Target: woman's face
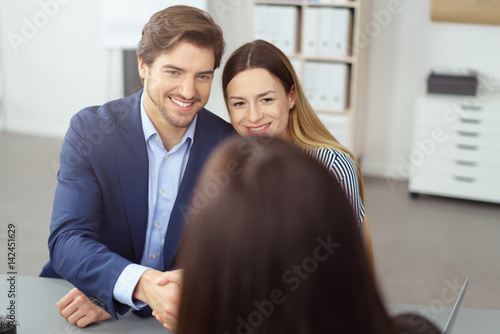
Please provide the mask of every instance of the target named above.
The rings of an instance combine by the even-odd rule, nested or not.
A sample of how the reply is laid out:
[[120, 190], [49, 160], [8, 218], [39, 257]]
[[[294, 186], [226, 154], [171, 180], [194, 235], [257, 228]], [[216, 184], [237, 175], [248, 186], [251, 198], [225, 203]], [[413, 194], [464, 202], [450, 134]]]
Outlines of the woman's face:
[[281, 82], [273, 76], [267, 70], [260, 68], [252, 68], [238, 73], [229, 83], [226, 89], [228, 99], [229, 113], [232, 124], [238, 133], [243, 136], [249, 135], [265, 135], [275, 137], [279, 137], [290, 140], [287, 130], [288, 126], [288, 118], [290, 110], [295, 104], [295, 92], [293, 86], [290, 92], [286, 92]]

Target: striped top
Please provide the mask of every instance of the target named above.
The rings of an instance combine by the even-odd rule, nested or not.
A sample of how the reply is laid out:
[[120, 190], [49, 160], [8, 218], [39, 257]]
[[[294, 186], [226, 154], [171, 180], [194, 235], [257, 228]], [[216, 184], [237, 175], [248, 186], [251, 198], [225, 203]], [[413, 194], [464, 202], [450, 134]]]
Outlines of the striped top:
[[309, 150], [310, 154], [317, 159], [320, 163], [326, 167], [329, 171], [340, 183], [352, 205], [360, 230], [364, 237], [364, 232], [363, 223], [365, 212], [363, 204], [360, 195], [358, 179], [355, 165], [349, 156], [340, 151], [330, 148], [319, 148], [316, 150]]

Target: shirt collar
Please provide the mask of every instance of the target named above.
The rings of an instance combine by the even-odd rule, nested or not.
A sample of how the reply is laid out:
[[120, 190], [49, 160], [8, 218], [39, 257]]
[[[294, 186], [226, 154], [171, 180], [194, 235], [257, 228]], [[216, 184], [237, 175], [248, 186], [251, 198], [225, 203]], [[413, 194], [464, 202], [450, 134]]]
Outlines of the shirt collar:
[[[140, 110], [143, 132], [146, 143], [150, 137], [157, 135], [157, 131], [150, 119], [145, 110], [144, 103], [144, 92], [141, 95], [140, 107], [141, 111]], [[180, 142], [174, 147], [178, 147], [188, 139], [190, 139], [189, 143], [192, 145], [194, 141], [194, 137], [197, 120], [197, 113]]]

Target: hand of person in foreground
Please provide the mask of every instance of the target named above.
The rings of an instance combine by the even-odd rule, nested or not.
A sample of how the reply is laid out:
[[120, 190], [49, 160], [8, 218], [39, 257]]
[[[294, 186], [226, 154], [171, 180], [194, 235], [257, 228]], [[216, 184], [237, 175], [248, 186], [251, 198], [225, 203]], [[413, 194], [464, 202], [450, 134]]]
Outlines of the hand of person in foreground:
[[104, 320], [111, 318], [111, 315], [101, 308], [91, 302], [81, 291], [76, 288], [71, 289], [56, 305], [59, 311], [60, 315], [67, 319], [71, 324], [75, 324], [79, 327], [85, 327], [92, 323]]
[[153, 310], [153, 316], [166, 328], [175, 332], [177, 325], [181, 291], [182, 270], [177, 270], [163, 273], [159, 271], [150, 269], [144, 272], [137, 285], [133, 294], [134, 298], [142, 301], [148, 304]]

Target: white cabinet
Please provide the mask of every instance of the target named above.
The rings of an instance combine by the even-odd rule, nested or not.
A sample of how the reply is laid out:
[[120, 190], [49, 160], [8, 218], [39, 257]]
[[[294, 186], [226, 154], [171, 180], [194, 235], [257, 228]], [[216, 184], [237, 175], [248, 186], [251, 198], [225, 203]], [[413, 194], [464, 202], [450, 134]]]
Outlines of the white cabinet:
[[[361, 0], [347, 1], [319, 1], [297, 0], [293, 1], [273, 0], [254, 0], [253, 27], [253, 39], [264, 39], [276, 45], [290, 58], [311, 104], [332, 134], [358, 156], [362, 155], [363, 113], [361, 106], [365, 80], [359, 77], [365, 72], [363, 68], [366, 64], [366, 52], [358, 44], [361, 25]], [[365, 18], [368, 13], [363, 13]]]
[[409, 190], [412, 195], [420, 193], [483, 201], [500, 203], [500, 97], [494, 97], [480, 99], [443, 95], [425, 97], [417, 100], [415, 108], [415, 116], [413, 140], [413, 145], [409, 160], [411, 167], [409, 182]]

